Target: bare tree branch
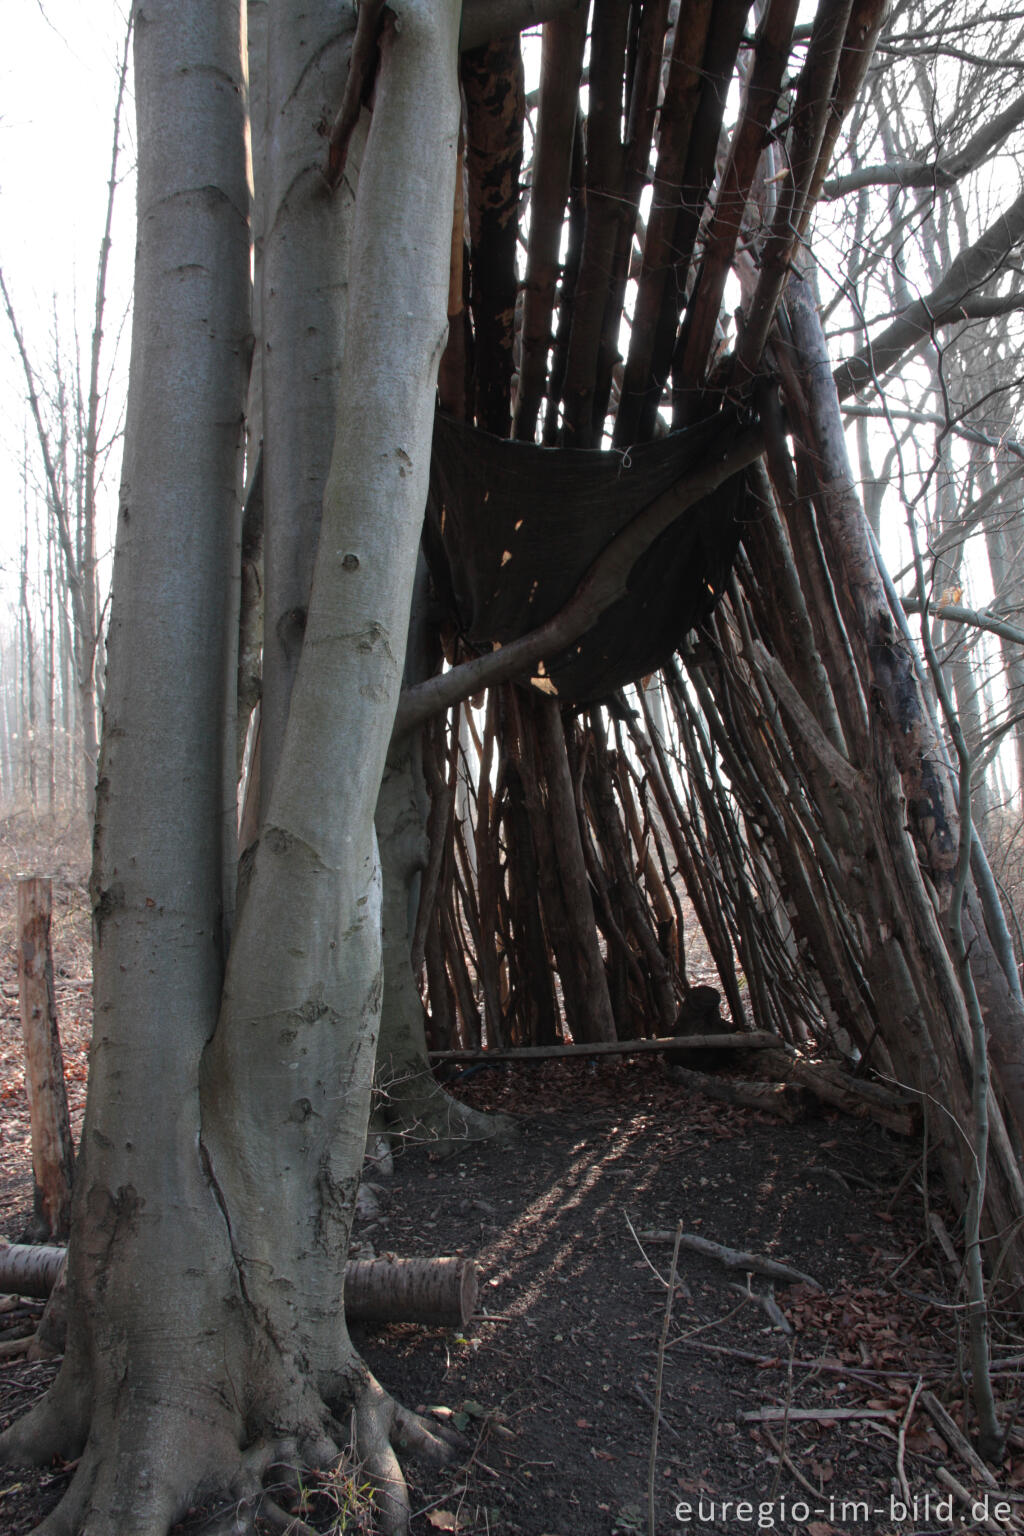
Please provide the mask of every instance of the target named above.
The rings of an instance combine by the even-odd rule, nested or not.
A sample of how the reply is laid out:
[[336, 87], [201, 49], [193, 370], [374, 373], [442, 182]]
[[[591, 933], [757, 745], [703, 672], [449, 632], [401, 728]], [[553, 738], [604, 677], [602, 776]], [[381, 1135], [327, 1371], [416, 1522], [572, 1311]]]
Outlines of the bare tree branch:
[[868, 388], [877, 388], [879, 380], [891, 370], [899, 360], [932, 338], [938, 316], [946, 315], [972, 296], [1000, 270], [1009, 255], [1024, 239], [1024, 197], [1023, 193], [994, 220], [977, 241], [958, 256], [931, 293], [911, 304], [905, 312], [864, 348], [835, 371], [834, 381], [841, 400]]
[[923, 603], [919, 598], [901, 597], [902, 606], [909, 613], [926, 613], [941, 619], [969, 626], [996, 634], [1015, 643], [1024, 645], [1024, 629], [1005, 621], [987, 609], [978, 610], [960, 604], [936, 603]]
[[863, 167], [853, 172], [825, 181], [822, 195], [827, 199], [834, 199], [870, 186], [894, 186], [904, 188], [942, 188], [951, 186], [975, 169], [1004, 143], [1012, 131], [1024, 121], [1024, 94], [1020, 94], [997, 118], [983, 124], [969, 141], [958, 151], [930, 162], [922, 159], [914, 159], [894, 164], [879, 164]]

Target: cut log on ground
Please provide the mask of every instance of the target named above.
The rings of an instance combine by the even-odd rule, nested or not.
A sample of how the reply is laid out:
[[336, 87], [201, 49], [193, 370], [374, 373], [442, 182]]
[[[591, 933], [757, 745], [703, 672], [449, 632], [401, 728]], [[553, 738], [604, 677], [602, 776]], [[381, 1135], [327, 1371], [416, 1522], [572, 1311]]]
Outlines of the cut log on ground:
[[50, 878], [23, 876], [18, 879], [18, 971], [20, 1010], [26, 1057], [26, 1089], [29, 1103], [34, 1184], [34, 1215], [27, 1234], [34, 1238], [65, 1238], [69, 1231], [73, 1149], [55, 1004], [51, 944], [52, 883]]
[[[389, 1258], [350, 1261], [346, 1268], [344, 1291], [346, 1316], [351, 1320], [416, 1322], [432, 1326], [465, 1327], [475, 1311], [479, 1280], [474, 1260], [459, 1257]], [[57, 1245], [0, 1244], [0, 1293], [46, 1298], [60, 1279], [67, 1249]]]
[[478, 1289], [477, 1269], [474, 1261], [456, 1257], [391, 1259], [349, 1261], [346, 1269], [345, 1286], [345, 1309], [348, 1320], [417, 1322], [434, 1326], [465, 1327], [475, 1311]]
[[63, 1246], [46, 1245], [5, 1244], [0, 1247], [0, 1293], [26, 1297], [47, 1298], [56, 1283], [65, 1260], [66, 1250]]

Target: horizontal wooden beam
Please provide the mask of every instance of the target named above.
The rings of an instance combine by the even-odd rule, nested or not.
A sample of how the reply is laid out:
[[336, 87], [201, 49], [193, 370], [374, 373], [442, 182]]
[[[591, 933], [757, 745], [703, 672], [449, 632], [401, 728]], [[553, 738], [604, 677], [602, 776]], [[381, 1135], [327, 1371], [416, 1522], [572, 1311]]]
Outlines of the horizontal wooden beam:
[[460, 1050], [432, 1051], [428, 1053], [430, 1060], [438, 1062], [476, 1062], [492, 1060], [540, 1059], [574, 1056], [629, 1055], [652, 1051], [718, 1049], [734, 1050], [778, 1048], [781, 1044], [779, 1037], [769, 1032], [753, 1031], [728, 1034], [699, 1034], [624, 1041], [480, 1050]]

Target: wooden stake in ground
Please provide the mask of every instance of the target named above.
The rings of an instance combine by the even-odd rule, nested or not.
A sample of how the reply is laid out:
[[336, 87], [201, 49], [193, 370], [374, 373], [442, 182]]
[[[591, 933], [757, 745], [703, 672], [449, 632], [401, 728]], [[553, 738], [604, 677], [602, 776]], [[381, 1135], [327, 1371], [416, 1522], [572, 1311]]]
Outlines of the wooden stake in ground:
[[73, 1158], [73, 1149], [54, 996], [51, 944], [52, 883], [49, 878], [22, 876], [18, 882], [18, 967], [20, 1010], [26, 1057], [26, 1089], [29, 1103], [34, 1184], [34, 1216], [28, 1233], [33, 1239], [66, 1238], [69, 1229]]

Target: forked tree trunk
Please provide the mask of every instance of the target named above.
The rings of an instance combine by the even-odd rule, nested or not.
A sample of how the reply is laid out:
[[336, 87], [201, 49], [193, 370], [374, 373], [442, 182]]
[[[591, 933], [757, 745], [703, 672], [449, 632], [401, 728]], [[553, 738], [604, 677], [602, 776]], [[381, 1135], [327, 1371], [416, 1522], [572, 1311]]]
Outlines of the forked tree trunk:
[[429, 1435], [387, 1398], [355, 1356], [336, 1306], [366, 1131], [380, 994], [380, 888], [372, 820], [398, 693], [432, 434], [434, 381], [444, 333], [458, 102], [456, 52], [459, 5], [399, 0], [382, 43], [373, 120], [355, 217], [348, 328], [320, 553], [288, 723], [224, 983], [218, 906], [224, 753], [235, 759], [223, 698], [239, 496], [238, 449], [247, 373], [249, 245], [241, 18], [237, 6], [151, 0], [137, 20], [140, 215], [135, 326], [95, 874], [96, 1016], [92, 1077], [69, 1258], [70, 1347], [54, 1390], [0, 1442], [5, 1459], [82, 1455], [72, 1486], [47, 1529], [104, 1536], [162, 1536], [187, 1506], [216, 1488], [230, 1492], [232, 1520], [251, 1518], [265, 1465], [289, 1456], [316, 1465], [333, 1458], [355, 1415], [357, 1455], [390, 1495], [381, 1506], [386, 1529], [404, 1529], [408, 1508], [388, 1432]]
[[[240, 906], [220, 1019], [203, 1066], [203, 1143], [226, 1212], [247, 1312], [265, 1342], [245, 1365], [263, 1424], [291, 1423], [321, 1451], [342, 1432], [330, 1409], [356, 1409], [358, 1451], [381, 1482], [399, 1482], [380, 1392], [353, 1352], [335, 1305], [365, 1141], [381, 996], [381, 887], [373, 820], [401, 679], [433, 428], [433, 392], [445, 331], [458, 106], [456, 51], [458, 7], [452, 0], [437, 8], [409, 0], [381, 39], [381, 66], [355, 210], [345, 349], [338, 387], [338, 411], [308, 618], [285, 731], [249, 884]], [[384, 1507], [385, 1525], [402, 1525], [401, 1502]]]

